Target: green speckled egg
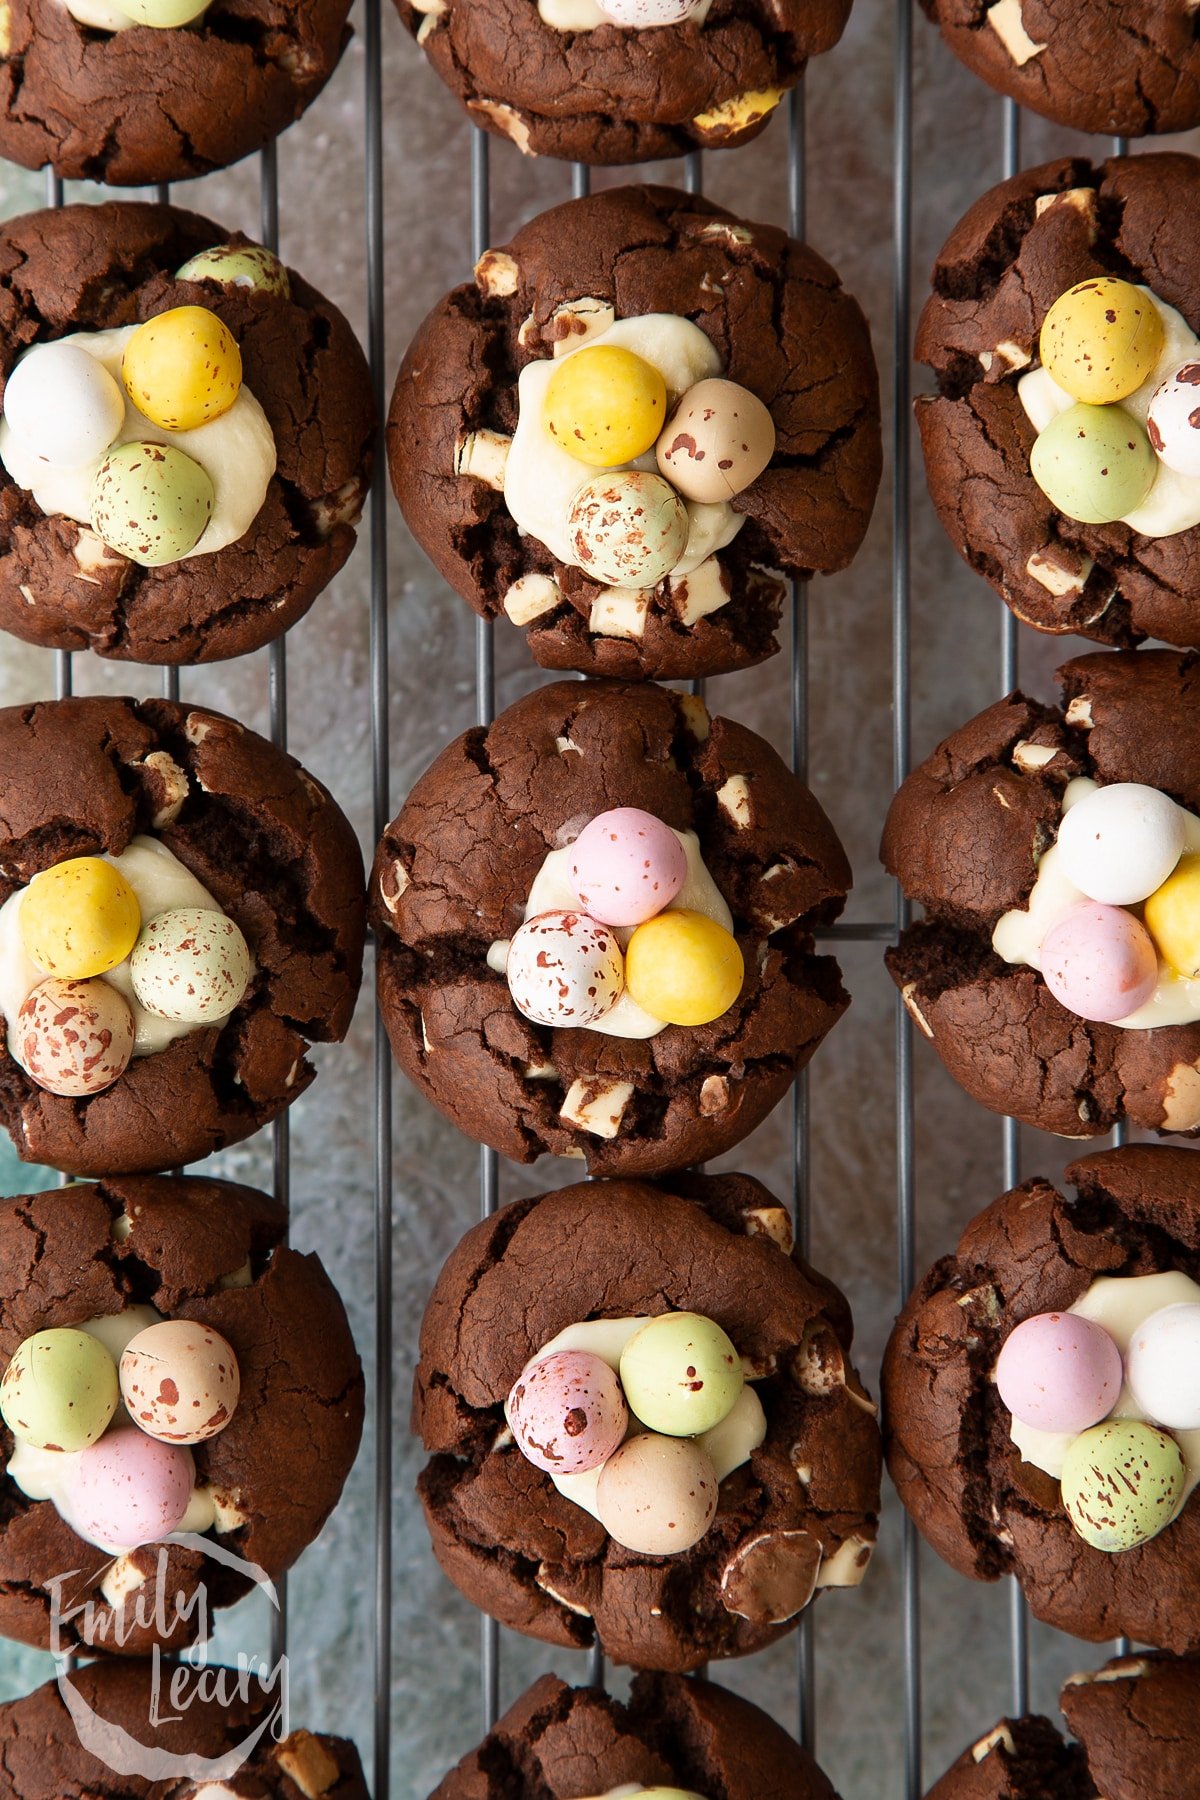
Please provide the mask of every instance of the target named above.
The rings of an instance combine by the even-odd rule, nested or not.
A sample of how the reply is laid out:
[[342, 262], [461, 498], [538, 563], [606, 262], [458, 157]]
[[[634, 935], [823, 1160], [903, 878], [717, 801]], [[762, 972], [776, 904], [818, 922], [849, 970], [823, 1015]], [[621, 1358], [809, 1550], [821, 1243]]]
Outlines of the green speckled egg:
[[1120, 520], [1143, 503], [1155, 479], [1158, 463], [1144, 427], [1121, 407], [1078, 404], [1059, 414], [1036, 439], [1031, 455], [1031, 471], [1039, 487], [1059, 512], [1081, 523], [1107, 523]]
[[210, 0], [115, 0], [121, 10], [137, 23], [159, 29], [179, 28], [196, 20], [207, 10]]
[[1113, 1420], [1080, 1433], [1067, 1450], [1061, 1477], [1062, 1499], [1076, 1532], [1092, 1547], [1108, 1552], [1124, 1551], [1151, 1540], [1174, 1520], [1182, 1507], [1186, 1464], [1176, 1439], [1140, 1420]]
[[278, 257], [265, 247], [252, 244], [235, 245], [223, 244], [215, 246], [192, 257], [176, 271], [177, 280], [198, 282], [210, 280], [225, 286], [248, 288], [289, 298], [290, 284], [286, 269]]
[[92, 491], [91, 524], [103, 542], [141, 566], [154, 567], [174, 562], [189, 554], [200, 541], [214, 509], [214, 488], [210, 477], [199, 464], [175, 447], [133, 441], [118, 446], [106, 456], [97, 473]]
[[49, 1328], [27, 1337], [16, 1349], [0, 1383], [0, 1412], [14, 1437], [40, 1449], [79, 1451], [99, 1440], [114, 1415], [119, 1396], [117, 1371], [112, 1356], [99, 1340], [81, 1329]]
[[654, 1431], [671, 1436], [691, 1436], [711, 1429], [727, 1416], [743, 1388], [741, 1357], [725, 1332], [715, 1321], [693, 1312], [670, 1312], [651, 1318], [630, 1337], [620, 1359], [620, 1379], [629, 1407], [638, 1419]]

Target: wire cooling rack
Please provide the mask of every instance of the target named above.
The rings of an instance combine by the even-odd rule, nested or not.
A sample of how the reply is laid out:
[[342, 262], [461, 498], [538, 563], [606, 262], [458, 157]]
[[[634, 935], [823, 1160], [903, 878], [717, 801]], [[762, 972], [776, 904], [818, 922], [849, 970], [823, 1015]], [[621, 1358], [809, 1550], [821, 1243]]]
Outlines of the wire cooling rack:
[[[890, 489], [879, 498], [892, 512], [891, 590], [892, 776], [898, 787], [910, 765], [911, 678], [910, 673], [912, 441], [911, 388], [913, 218], [914, 0], [892, 0], [893, 60], [892, 266], [891, 323], [893, 374]], [[393, 1649], [393, 1247], [392, 1060], [380, 1016], [375, 1013], [372, 1074], [376, 1379], [369, 1412], [374, 1461], [373, 1603], [369, 1642], [374, 1681], [373, 1745], [367, 1761], [375, 1800], [389, 1800], [398, 1746], [392, 1730]], [[386, 365], [383, 50], [383, 0], [363, 0], [367, 345], [376, 405], [382, 420], [393, 371]], [[373, 824], [377, 839], [391, 817], [387, 541], [391, 503], [381, 437], [371, 492], [367, 541], [357, 553], [369, 559], [370, 702]], [[895, 1754], [905, 1800], [918, 1800], [922, 1792], [922, 1636], [919, 1556], [916, 1529], [906, 1515], [901, 1526], [899, 1627], [903, 1654], [903, 1745]], [[894, 1023], [896, 1297], [902, 1304], [915, 1280], [916, 1160], [911, 1023], [897, 997]], [[786, 680], [790, 704], [790, 759], [797, 774], [806, 778], [809, 758], [809, 651], [806, 586], [792, 584], [784, 654], [765, 672], [765, 680]], [[810, 1232], [810, 1121], [807, 1073], [797, 1082], [791, 1101], [791, 1188], [798, 1254], [807, 1255]], [[787, 224], [792, 236], [805, 237], [807, 172], [804, 85], [789, 96], [787, 111]], [[1015, 1713], [1027, 1711], [1031, 1689], [1028, 1615], [1016, 1581], [1008, 1582], [1009, 1689], [997, 1706]], [[490, 171], [494, 142], [476, 128], [470, 140], [470, 256], [473, 263], [491, 242]], [[806, 1613], [796, 1634], [795, 1730], [802, 1743], [817, 1749], [812, 1618]], [[499, 1713], [501, 1637], [495, 1620], [482, 1620], [479, 1654], [481, 1728], [489, 1729]], [[833, 941], [885, 944], [908, 923], [909, 907], [897, 890], [891, 917], [847, 919], [820, 934]], [[267, 654], [267, 705], [271, 739], [286, 748], [288, 729], [287, 647], [279, 640]], [[480, 725], [490, 723], [496, 706], [492, 626], [480, 620], [475, 633], [475, 714]], [[260, 237], [276, 248], [280, 213], [275, 145], [259, 157]], [[1020, 639], [1016, 620], [1002, 610], [997, 675], [1000, 693], [1017, 685]], [[1006, 100], [995, 179], [1021, 167], [1021, 114]], [[289, 1126], [286, 1112], [272, 1126], [273, 1188], [284, 1202], [289, 1194]], [[482, 1149], [479, 1161], [479, 1211], [486, 1218], [499, 1204], [499, 1163], [494, 1151]], [[1006, 1188], [1020, 1180], [1020, 1139], [1015, 1120], [1003, 1121], [999, 1173]], [[287, 1648], [286, 1583], [280, 1583], [280, 1609], [272, 1620], [273, 1656]], [[72, 656], [54, 653], [54, 688], [59, 698], [72, 692]], [[702, 156], [686, 157], [682, 185], [698, 194], [703, 188]], [[568, 170], [571, 195], [589, 192], [590, 170], [578, 163]], [[162, 668], [161, 692], [179, 699], [181, 670]], [[63, 205], [63, 183], [47, 177], [47, 205]], [[589, 1680], [604, 1683], [604, 1661], [597, 1650], [589, 1660]], [[894, 1495], [885, 1489], [885, 1505], [899, 1510]], [[517, 155], [504, 144], [494, 154]]]

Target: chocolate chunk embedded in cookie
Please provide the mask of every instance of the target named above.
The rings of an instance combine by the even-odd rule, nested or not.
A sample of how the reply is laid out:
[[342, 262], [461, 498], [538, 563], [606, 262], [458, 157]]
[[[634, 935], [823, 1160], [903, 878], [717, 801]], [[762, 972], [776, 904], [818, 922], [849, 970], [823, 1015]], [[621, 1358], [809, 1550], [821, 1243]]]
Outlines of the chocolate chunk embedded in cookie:
[[[418, 1484], [436, 1554], [445, 1572], [473, 1602], [517, 1630], [570, 1648], [596, 1640], [615, 1660], [679, 1673], [715, 1657], [748, 1653], [785, 1634], [817, 1590], [861, 1582], [875, 1542], [880, 1464], [875, 1412], [849, 1360], [852, 1326], [846, 1302], [830, 1282], [791, 1256], [791, 1225], [786, 1210], [749, 1176], [672, 1177], [665, 1188], [623, 1181], [581, 1185], [518, 1202], [468, 1232], [441, 1272], [423, 1321], [414, 1395], [413, 1425], [432, 1457]], [[551, 1475], [530, 1460], [505, 1426], [505, 1402], [527, 1365], [564, 1347], [619, 1369], [634, 1432], [611, 1458], [583, 1473]], [[691, 1313], [720, 1326], [735, 1346], [746, 1379], [725, 1421], [697, 1437], [640, 1435], [636, 1407], [643, 1404], [626, 1352], [647, 1318]], [[636, 1485], [634, 1508], [610, 1507], [610, 1473], [633, 1446], [666, 1443], [710, 1459], [706, 1480], [718, 1488], [715, 1514], [691, 1548], [673, 1553], [630, 1548], [630, 1511], [672, 1530], [672, 1491], [651, 1475]]]
[[[763, 740], [732, 720], [710, 719], [701, 701], [653, 686], [597, 681], [546, 685], [448, 746], [419, 781], [378, 847], [372, 881], [380, 1000], [394, 1053], [408, 1077], [466, 1133], [525, 1163], [544, 1153], [585, 1157], [593, 1173], [653, 1173], [704, 1161], [740, 1141], [777, 1103], [847, 1004], [835, 961], [813, 953], [813, 930], [839, 912], [850, 880], [844, 854], [819, 804]], [[604, 904], [589, 891], [590, 915], [570, 882], [570, 848], [590, 821], [632, 809], [671, 831], [686, 854], [688, 879], [672, 900], [652, 895], [655, 915], [633, 927], [609, 925]], [[553, 926], [546, 956], [527, 943], [545, 919]], [[598, 960], [567, 966], [585, 932]], [[539, 1001], [517, 972], [546, 987]], [[702, 987], [708, 1006], [692, 1010]]]
[[[428, 316], [405, 356], [391, 401], [387, 445], [392, 483], [411, 530], [447, 580], [480, 615], [516, 623], [542, 666], [615, 676], [692, 677], [748, 666], [772, 655], [784, 586], [778, 576], [842, 570], [853, 559], [866, 530], [882, 466], [877, 378], [866, 321], [827, 263], [775, 227], [740, 222], [706, 200], [661, 188], [623, 188], [551, 209], [479, 261], [474, 284], [455, 289]], [[611, 567], [575, 509], [581, 490], [599, 477], [601, 501], [621, 517], [621, 488], [648, 484], [617, 537], [644, 552], [642, 521], [649, 514], [681, 525], [662, 560], [640, 554]], [[659, 395], [643, 435], [635, 434], [637, 384], [603, 388], [579, 372], [619, 353]], [[713, 423], [712, 389], [726, 408], [715, 420], [724, 433], [706, 445], [696, 429]], [[750, 458], [748, 422], [772, 435], [758, 458]], [[699, 420], [685, 414], [703, 385]]]

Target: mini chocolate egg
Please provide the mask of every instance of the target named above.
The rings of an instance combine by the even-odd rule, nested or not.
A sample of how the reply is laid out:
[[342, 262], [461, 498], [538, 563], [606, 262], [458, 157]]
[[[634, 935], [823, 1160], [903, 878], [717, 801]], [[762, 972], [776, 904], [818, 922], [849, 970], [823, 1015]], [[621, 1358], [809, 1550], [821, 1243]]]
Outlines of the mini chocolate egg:
[[1120, 1395], [1123, 1378], [1122, 1358], [1116, 1342], [1098, 1323], [1069, 1312], [1051, 1312], [1031, 1316], [1016, 1326], [1006, 1338], [996, 1364], [995, 1379], [1001, 1399], [1016, 1419], [1043, 1432], [1076, 1434], [1097, 1424], [1108, 1415]]
[[1118, 406], [1076, 405], [1056, 416], [1036, 438], [1029, 461], [1033, 477], [1051, 504], [1068, 518], [1083, 523], [1108, 523], [1120, 520], [1140, 506], [1153, 486], [1158, 464], [1145, 429], [1133, 416]]
[[217, 245], [188, 259], [176, 272], [176, 280], [194, 282], [213, 281], [222, 286], [249, 289], [290, 298], [290, 283], [286, 268], [275, 254], [263, 246], [247, 243]]
[[118, 1403], [117, 1371], [111, 1355], [97, 1339], [80, 1329], [49, 1328], [33, 1334], [18, 1345], [0, 1381], [0, 1414], [14, 1437], [41, 1450], [76, 1452], [99, 1440], [109, 1424]]
[[214, 505], [214, 487], [208, 472], [178, 448], [143, 442], [126, 442], [108, 453], [96, 474], [91, 497], [91, 526], [104, 543], [141, 566], [155, 567], [181, 560], [195, 548], [207, 527]]
[[1070, 1012], [1092, 1022], [1112, 1022], [1126, 1018], [1149, 1000], [1157, 986], [1158, 966], [1154, 944], [1138, 918], [1123, 909], [1087, 901], [1069, 909], [1048, 931], [1041, 947], [1041, 972], [1053, 996]]
[[536, 1023], [560, 1028], [588, 1026], [609, 1012], [624, 988], [624, 966], [620, 948], [612, 929], [581, 912], [547, 911], [528, 919], [511, 938], [506, 961], [506, 977], [513, 1002], [522, 1015]]
[[1161, 1309], [1144, 1320], [1133, 1332], [1125, 1360], [1129, 1387], [1140, 1408], [1157, 1424], [1172, 1430], [1200, 1430], [1200, 1303], [1179, 1303]]
[[112, 443], [125, 419], [125, 400], [120, 386], [104, 365], [77, 344], [49, 343], [35, 346], [22, 357], [9, 376], [4, 388], [3, 413], [15, 438], [25, 451], [53, 467], [79, 468], [98, 459]]
[[645, 1433], [630, 1437], [603, 1465], [595, 1489], [596, 1516], [613, 1541], [638, 1554], [658, 1556], [684, 1552], [704, 1537], [716, 1513], [720, 1489], [710, 1457], [693, 1439]]
[[208, 8], [211, 0], [113, 0], [119, 9], [136, 23], [158, 29], [170, 29], [184, 26], [199, 18]]
[[1184, 854], [1161, 886], [1147, 897], [1144, 908], [1144, 921], [1161, 956], [1172, 969], [1186, 978], [1200, 978], [1200, 854]]
[[1103, 276], [1083, 281], [1060, 296], [1047, 314], [1041, 330], [1039, 347], [1042, 364], [1058, 385], [1078, 401], [1104, 407], [1131, 394], [1147, 380], [1163, 352], [1164, 332], [1161, 319], [1149, 295], [1124, 280]]
[[703, 914], [682, 908], [672, 908], [638, 926], [626, 946], [625, 977], [631, 999], [654, 1017], [674, 1025], [699, 1026], [721, 1017], [737, 1000], [745, 974], [742, 953], [732, 934]]
[[575, 458], [591, 467], [610, 468], [627, 462], [647, 451], [657, 439], [666, 413], [666, 386], [661, 372], [636, 353], [613, 343], [584, 347], [559, 361], [547, 384], [542, 418], [549, 435]]
[[1093, 1548], [1113, 1553], [1131, 1549], [1154, 1538], [1174, 1520], [1183, 1505], [1186, 1472], [1182, 1450], [1173, 1438], [1141, 1421], [1124, 1419], [1098, 1425], [1078, 1436], [1066, 1451], [1061, 1479], [1062, 1500], [1076, 1532]]
[[569, 508], [568, 523], [577, 564], [595, 582], [637, 589], [653, 588], [673, 569], [686, 548], [690, 526], [686, 505], [672, 487], [660, 477], [644, 470], [625, 470], [586, 482], [575, 495]]
[[106, 1549], [127, 1550], [162, 1540], [179, 1526], [187, 1511], [194, 1481], [194, 1462], [188, 1450], [157, 1441], [132, 1425], [118, 1425], [81, 1453], [71, 1472], [66, 1498], [72, 1525], [88, 1541]]
[[1166, 794], [1143, 784], [1121, 782], [1099, 787], [1068, 808], [1060, 823], [1057, 840], [1059, 865], [1067, 878], [1091, 899], [1114, 905], [1133, 905], [1153, 894], [1173, 871], [1184, 848], [1185, 820], [1183, 812]]
[[616, 1372], [602, 1358], [581, 1350], [563, 1350], [530, 1362], [514, 1384], [506, 1401], [505, 1414], [519, 1450], [535, 1466], [553, 1474], [575, 1474], [599, 1467], [617, 1448], [624, 1439], [629, 1417]]
[[712, 1429], [728, 1415], [741, 1393], [744, 1381], [739, 1353], [723, 1329], [712, 1319], [689, 1311], [674, 1311], [651, 1317], [630, 1337], [621, 1355], [619, 1372], [627, 1403], [637, 1419], [654, 1431], [675, 1437], [694, 1436]]
[[687, 499], [704, 503], [726, 502], [747, 488], [767, 467], [775, 450], [776, 432], [770, 412], [758, 397], [738, 384], [718, 377], [699, 381], [683, 395], [658, 438], [656, 453], [659, 470]]
[[19, 928], [26, 955], [45, 972], [65, 979], [82, 980], [105, 973], [127, 958], [141, 927], [140, 905], [132, 888], [114, 864], [100, 857], [78, 857], [65, 860], [34, 876], [24, 894], [19, 907]]
[[1147, 430], [1151, 445], [1164, 465], [1185, 477], [1200, 478], [1200, 360], [1193, 359], [1182, 364], [1156, 390], [1148, 407]]
[[655, 816], [637, 808], [623, 807], [606, 811], [589, 822], [572, 845], [568, 863], [568, 879], [578, 901], [591, 917], [615, 927], [639, 924], [663, 910], [682, 888], [688, 873], [687, 854], [677, 834]]
[[242, 382], [242, 361], [237, 343], [224, 323], [206, 307], [184, 305], [154, 316], [136, 329], [125, 344], [121, 368], [123, 384], [131, 401], [145, 416], [165, 431], [193, 430], [226, 413], [236, 401]]
[[254, 969], [245, 938], [235, 921], [220, 911], [200, 908], [180, 908], [158, 914], [142, 928], [130, 958], [130, 973], [135, 996], [148, 1013], [186, 1024], [207, 1024], [226, 1018], [242, 1001]]
[[195, 1320], [179, 1319], [153, 1323], [131, 1339], [120, 1358], [119, 1375], [122, 1398], [132, 1421], [152, 1438], [168, 1443], [193, 1444], [212, 1438], [227, 1426], [237, 1406], [240, 1390], [240, 1376], [236, 1355], [226, 1339], [213, 1329]]
[[20, 1064], [36, 1085], [51, 1093], [75, 1098], [95, 1094], [111, 1086], [125, 1070], [133, 1053], [134, 1019], [121, 993], [102, 979], [75, 981], [51, 977], [35, 986], [27, 995], [18, 1012], [12, 1048]]
[[608, 20], [619, 26], [632, 29], [650, 29], [681, 24], [693, 16], [701, 4], [701, 0], [597, 0], [598, 7]]

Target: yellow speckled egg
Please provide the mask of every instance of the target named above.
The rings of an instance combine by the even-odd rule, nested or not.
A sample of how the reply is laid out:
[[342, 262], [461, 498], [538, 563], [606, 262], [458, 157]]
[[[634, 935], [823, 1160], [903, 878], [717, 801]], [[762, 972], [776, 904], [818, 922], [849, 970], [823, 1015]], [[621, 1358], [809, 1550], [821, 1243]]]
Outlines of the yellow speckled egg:
[[33, 877], [20, 904], [19, 925], [24, 949], [31, 960], [47, 973], [64, 979], [86, 979], [108, 972], [128, 956], [138, 936], [141, 921], [139, 903], [131, 886], [113, 864], [97, 856], [71, 858]]
[[243, 380], [239, 346], [223, 322], [205, 307], [185, 306], [166, 311], [142, 324], [127, 341], [122, 358], [122, 382], [132, 403], [149, 419], [163, 430], [180, 431], [195, 429], [227, 412], [236, 400]]
[[1054, 380], [1075, 399], [1095, 405], [1112, 404], [1134, 392], [1149, 377], [1164, 349], [1162, 320], [1148, 295], [1128, 282], [1111, 277], [1097, 277], [1076, 285], [1054, 303], [1043, 324], [1040, 340], [1041, 361]]
[[631, 998], [654, 1017], [676, 1025], [697, 1026], [719, 1018], [732, 1006], [742, 988], [743, 956], [733, 936], [708, 916], [686, 909], [668, 909], [635, 929], [626, 948], [626, 986]]
[[559, 363], [546, 388], [543, 421], [550, 435], [577, 459], [592, 467], [609, 468], [630, 461], [655, 445], [666, 416], [666, 386], [660, 371], [635, 353], [617, 345], [598, 345], [582, 348]]
[[1200, 977], [1200, 854], [1193, 853], [1182, 856], [1173, 872], [1161, 886], [1146, 899], [1144, 910], [1145, 923], [1161, 956], [1178, 974], [1191, 978]]

